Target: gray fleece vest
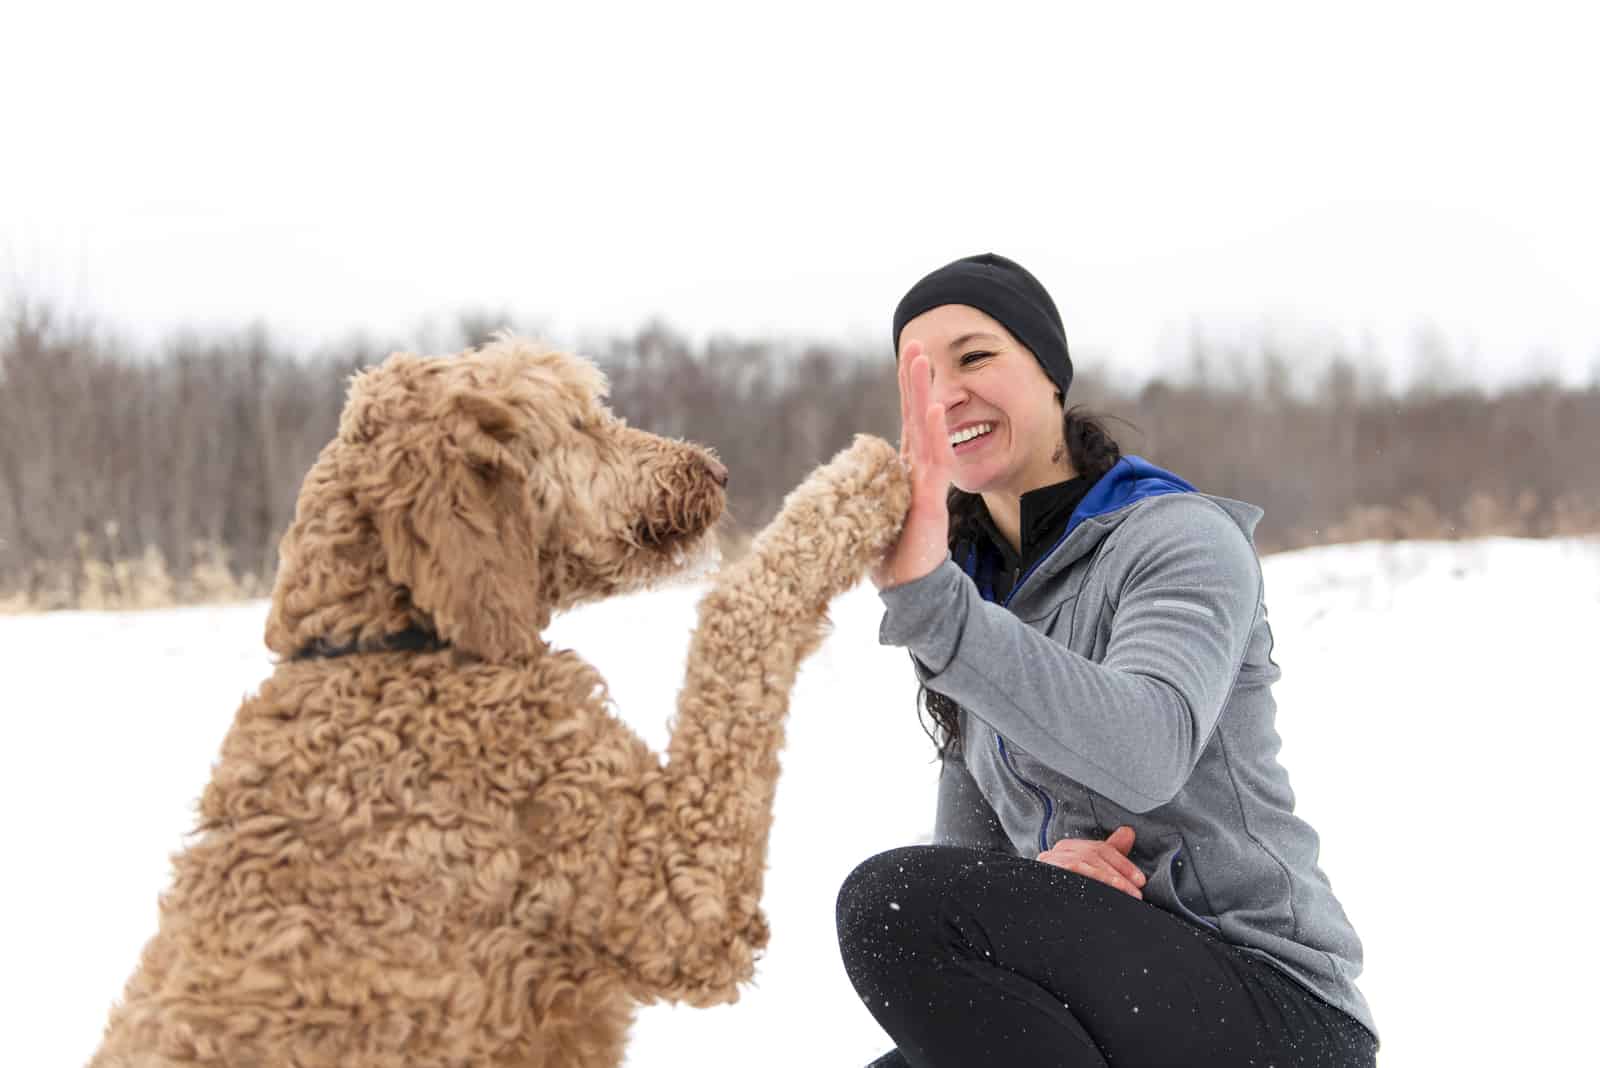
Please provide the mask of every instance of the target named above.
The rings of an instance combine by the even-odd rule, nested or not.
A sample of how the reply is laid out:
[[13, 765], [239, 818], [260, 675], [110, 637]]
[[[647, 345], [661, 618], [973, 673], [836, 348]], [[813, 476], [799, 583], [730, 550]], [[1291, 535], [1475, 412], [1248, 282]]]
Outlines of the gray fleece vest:
[[1084, 520], [1018, 587], [1006, 607], [988, 602], [950, 559], [926, 577], [881, 593], [886, 609], [879, 640], [911, 650], [922, 682], [960, 704], [961, 754], [947, 759], [941, 775], [936, 840], [1035, 857], [1062, 838], [1102, 838], [1124, 823], [1137, 833], [1131, 860], [1146, 874], [1145, 901], [1209, 929], [1240, 949], [1263, 956], [1317, 995], [1376, 1032], [1370, 1009], [1354, 983], [1362, 968], [1362, 946], [1319, 865], [1316, 831], [1294, 814], [1294, 797], [1279, 752], [1271, 684], [1278, 679], [1252, 535], [1262, 511], [1248, 504], [1194, 493], [1176, 493], [1140, 500], [1112, 513]]

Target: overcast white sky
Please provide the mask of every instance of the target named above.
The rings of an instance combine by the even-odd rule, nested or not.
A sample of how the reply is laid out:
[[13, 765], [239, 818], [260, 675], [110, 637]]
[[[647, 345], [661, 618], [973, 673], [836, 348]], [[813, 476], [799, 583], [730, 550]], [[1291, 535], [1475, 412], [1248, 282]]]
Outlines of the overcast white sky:
[[1389, 358], [1406, 381], [1420, 329], [1449, 340], [1471, 376], [1492, 383], [1553, 372], [1574, 383], [1600, 379], [1599, 69], [1587, 4], [1353, 3], [1327, 4], [853, 3], [402, 5], [32, 3], [8, 10], [0, 37], [0, 87], [7, 145], [0, 175], [0, 283], [63, 301], [140, 338], [157, 339], [177, 325], [264, 322], [300, 339], [327, 343], [356, 327], [399, 338], [464, 306], [504, 308], [565, 344], [660, 317], [692, 333], [774, 333], [883, 343], [894, 301], [924, 271], [965, 253], [996, 250], [1027, 264], [1057, 296], [1075, 355], [1137, 379], [1178, 362], [1190, 336], [1327, 338]]

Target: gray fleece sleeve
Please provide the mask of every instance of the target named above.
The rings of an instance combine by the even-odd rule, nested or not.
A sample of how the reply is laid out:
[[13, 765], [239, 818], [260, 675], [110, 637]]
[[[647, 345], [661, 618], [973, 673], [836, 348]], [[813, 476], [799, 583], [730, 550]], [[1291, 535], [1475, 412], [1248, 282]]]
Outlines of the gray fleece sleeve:
[[1117, 531], [1118, 551], [1099, 566], [1112, 566], [1110, 603], [1097, 610], [1113, 614], [1109, 644], [1102, 662], [1094, 663], [1023, 623], [1004, 608], [984, 601], [969, 578], [949, 559], [926, 577], [880, 593], [886, 607], [879, 641], [909, 648], [926, 671], [924, 684], [952, 699], [1054, 769], [1136, 813], [1170, 802], [1191, 774], [1227, 700], [1254, 625], [1261, 596], [1260, 566], [1246, 537], [1222, 510], [1201, 497], [1177, 496], [1151, 501]]
[[936, 844], [968, 847], [1012, 853], [1012, 847], [993, 808], [982, 794], [959, 754], [951, 752], [942, 759], [939, 779], [934, 838]]

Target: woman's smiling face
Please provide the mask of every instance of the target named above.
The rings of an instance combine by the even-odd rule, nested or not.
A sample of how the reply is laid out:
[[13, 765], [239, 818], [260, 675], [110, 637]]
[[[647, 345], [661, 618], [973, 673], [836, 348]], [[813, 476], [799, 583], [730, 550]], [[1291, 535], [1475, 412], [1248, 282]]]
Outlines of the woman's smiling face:
[[930, 361], [933, 376], [932, 401], [944, 405], [946, 430], [953, 444], [956, 463], [953, 483], [966, 493], [1003, 493], [1016, 496], [1071, 476], [1063, 464], [1062, 409], [1056, 389], [1031, 352], [993, 318], [971, 306], [954, 304], [938, 306], [906, 322], [899, 339], [902, 353], [907, 342], [919, 340]]

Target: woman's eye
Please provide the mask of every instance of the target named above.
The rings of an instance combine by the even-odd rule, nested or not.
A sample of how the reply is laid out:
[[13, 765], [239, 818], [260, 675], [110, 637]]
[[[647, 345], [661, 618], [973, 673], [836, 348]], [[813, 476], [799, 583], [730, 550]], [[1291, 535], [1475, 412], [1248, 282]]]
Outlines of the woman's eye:
[[993, 354], [986, 351], [974, 351], [964, 354], [960, 359], [960, 365], [966, 366], [986, 358]]

